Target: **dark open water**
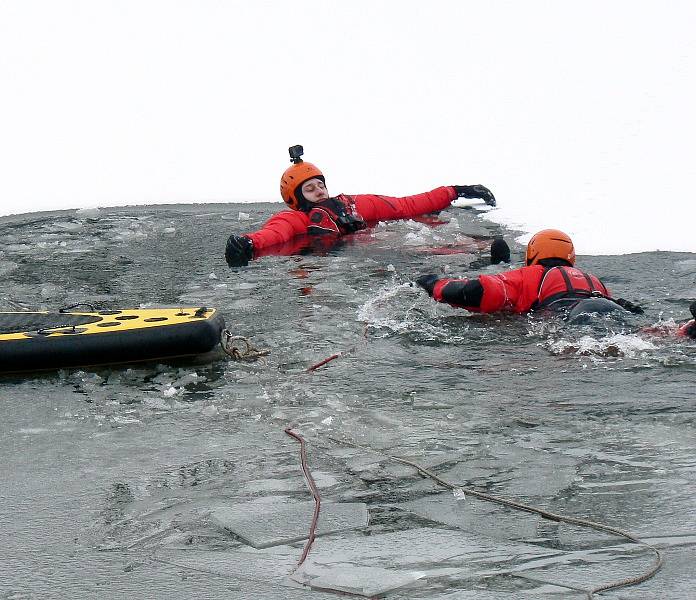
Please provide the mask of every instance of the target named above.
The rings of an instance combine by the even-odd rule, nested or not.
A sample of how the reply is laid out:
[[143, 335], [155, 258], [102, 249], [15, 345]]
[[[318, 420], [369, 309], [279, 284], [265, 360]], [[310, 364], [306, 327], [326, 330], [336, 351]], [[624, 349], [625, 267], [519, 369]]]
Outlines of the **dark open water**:
[[[212, 362], [63, 372], [0, 379], [0, 451], [3, 475], [0, 490], [0, 598], [336, 598], [335, 593], [311, 591], [288, 577], [302, 552], [302, 542], [256, 550], [221, 526], [218, 511], [240, 505], [255, 526], [281, 537], [294, 526], [255, 514], [282, 501], [293, 509], [311, 499], [299, 467], [299, 444], [282, 431], [292, 424], [308, 441], [309, 463], [325, 502], [362, 503], [370, 516], [367, 527], [359, 519], [316, 541], [303, 570], [316, 587], [383, 593], [385, 598], [583, 598], [583, 594], [551, 584], [589, 588], [641, 573], [653, 560], [645, 549], [608, 535], [548, 521], [447, 491], [405, 466], [350, 444], [358, 443], [429, 466], [444, 479], [553, 511], [605, 523], [647, 538], [665, 551], [665, 567], [655, 578], [639, 586], [605, 593], [607, 598], [691, 598], [696, 583], [693, 568], [696, 533], [695, 344], [634, 333], [640, 327], [684, 318], [695, 292], [696, 255], [668, 253], [581, 257], [578, 264], [600, 275], [612, 290], [645, 306], [646, 316], [573, 329], [537, 318], [470, 315], [436, 303], [407, 283], [420, 273], [437, 270], [462, 273], [487, 269], [485, 249], [492, 234], [511, 236], [470, 210], [450, 209], [439, 226], [410, 222], [385, 224], [328, 253], [264, 258], [243, 269], [229, 270], [221, 256], [228, 233], [255, 229], [278, 204], [144, 207], [26, 215], [0, 219], [1, 310], [52, 309], [82, 301], [106, 307], [204, 305], [220, 308], [231, 331], [272, 352], [267, 359], [253, 363], [233, 363], [220, 352]], [[311, 374], [304, 369], [339, 351], [343, 355]], [[429, 248], [455, 245], [468, 252], [432, 255]]]

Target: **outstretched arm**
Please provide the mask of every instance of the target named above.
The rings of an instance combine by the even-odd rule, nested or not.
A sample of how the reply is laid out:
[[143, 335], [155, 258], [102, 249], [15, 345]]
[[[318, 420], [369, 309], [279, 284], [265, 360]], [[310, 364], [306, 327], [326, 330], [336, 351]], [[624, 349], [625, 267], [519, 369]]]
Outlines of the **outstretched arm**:
[[466, 278], [462, 279], [439, 278], [435, 275], [427, 275], [416, 280], [436, 301], [443, 302], [475, 312], [491, 313], [501, 311], [520, 313], [528, 311], [531, 307], [535, 298], [524, 291], [527, 287], [524, 281], [523, 268], [494, 275], [483, 274], [472, 280]]
[[478, 279], [471, 280], [467, 279], [441, 279], [436, 275], [430, 274], [419, 277], [415, 282], [429, 293], [429, 295], [439, 302], [443, 302], [451, 305], [476, 311], [480, 310], [480, 306], [484, 290], [483, 287]]
[[[484, 286], [480, 277], [476, 279], [440, 279], [437, 275], [429, 274], [416, 278], [416, 283], [427, 291], [429, 295], [437, 301], [479, 312], [484, 293]], [[495, 238], [491, 244], [491, 264], [498, 264], [502, 262], [510, 262], [510, 248], [503, 238]], [[492, 289], [493, 296], [496, 290]], [[489, 282], [488, 287], [493, 287]]]
[[258, 232], [244, 234], [252, 241], [255, 250], [259, 250], [279, 244], [286, 243], [296, 236], [306, 234], [309, 223], [307, 215], [301, 211], [285, 210], [272, 216], [262, 227]]
[[286, 210], [276, 214], [266, 221], [259, 231], [240, 235], [232, 235], [228, 238], [225, 253], [226, 262], [231, 266], [246, 266], [250, 260], [259, 256], [268, 248], [290, 242], [296, 237], [307, 233], [309, 222], [307, 216], [303, 212]]
[[354, 196], [355, 205], [358, 212], [366, 222], [373, 222], [400, 219], [406, 219], [421, 215], [440, 211], [448, 207], [457, 196], [452, 186], [444, 186], [431, 191], [411, 196], [399, 197], [365, 194]]
[[456, 186], [444, 186], [424, 193], [403, 197], [395, 197], [365, 194], [354, 196], [356, 208], [365, 221], [371, 222], [400, 219], [406, 219], [443, 210], [449, 206], [456, 197], [475, 198], [480, 198], [493, 207], [497, 204], [495, 198], [489, 189], [482, 185]]

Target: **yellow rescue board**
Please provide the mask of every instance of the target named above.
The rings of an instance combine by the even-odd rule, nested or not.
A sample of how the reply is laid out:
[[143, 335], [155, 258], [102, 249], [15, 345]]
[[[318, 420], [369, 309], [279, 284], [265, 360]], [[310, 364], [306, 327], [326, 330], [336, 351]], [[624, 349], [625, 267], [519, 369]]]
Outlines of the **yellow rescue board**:
[[91, 366], [154, 360], [202, 354], [211, 351], [220, 340], [221, 333], [225, 326], [223, 317], [214, 309], [203, 307], [159, 308], [88, 311], [0, 312], [0, 372], [30, 371], [80, 366]]

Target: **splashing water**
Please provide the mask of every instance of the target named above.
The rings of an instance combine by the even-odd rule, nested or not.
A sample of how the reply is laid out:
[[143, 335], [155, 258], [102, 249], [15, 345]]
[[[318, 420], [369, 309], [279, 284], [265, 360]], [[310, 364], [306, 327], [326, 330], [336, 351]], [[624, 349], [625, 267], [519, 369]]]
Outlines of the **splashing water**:
[[575, 354], [583, 356], [594, 355], [602, 357], [622, 357], [635, 358], [651, 350], [656, 350], [657, 346], [648, 340], [636, 334], [629, 334], [619, 333], [600, 338], [595, 338], [586, 334], [577, 340], [564, 339], [547, 341], [545, 346], [553, 355], [562, 355]]

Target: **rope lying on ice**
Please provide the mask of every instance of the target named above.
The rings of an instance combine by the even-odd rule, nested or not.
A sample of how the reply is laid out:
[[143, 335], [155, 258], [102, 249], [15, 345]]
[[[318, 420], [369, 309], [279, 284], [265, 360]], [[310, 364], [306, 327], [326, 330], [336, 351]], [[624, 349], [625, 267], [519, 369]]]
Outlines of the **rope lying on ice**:
[[301, 566], [308, 555], [315, 538], [315, 534], [320, 511], [321, 501], [319, 492], [315, 482], [307, 465], [305, 440], [298, 434], [293, 431], [291, 427], [287, 427], [284, 431], [288, 435], [297, 440], [300, 444], [301, 465], [306, 480], [314, 499], [315, 507], [309, 532], [309, 536], [300, 559], [296, 565], [295, 570]]
[[639, 584], [653, 577], [661, 568], [663, 564], [663, 557], [659, 550], [655, 547], [629, 533], [617, 528], [588, 520], [561, 515], [530, 506], [522, 503], [490, 495], [473, 489], [455, 485], [441, 478], [431, 471], [410, 460], [390, 455], [367, 446], [363, 446], [346, 440], [340, 440], [328, 438], [335, 442], [342, 443], [381, 455], [393, 461], [410, 466], [415, 469], [422, 475], [431, 479], [440, 485], [451, 490], [460, 490], [477, 498], [519, 510], [536, 514], [546, 519], [592, 529], [622, 537], [649, 549], [655, 554], [656, 558], [654, 565], [644, 573], [633, 577], [627, 578], [588, 590], [578, 590], [586, 593], [588, 599], [592, 599], [594, 594], [618, 588]]

